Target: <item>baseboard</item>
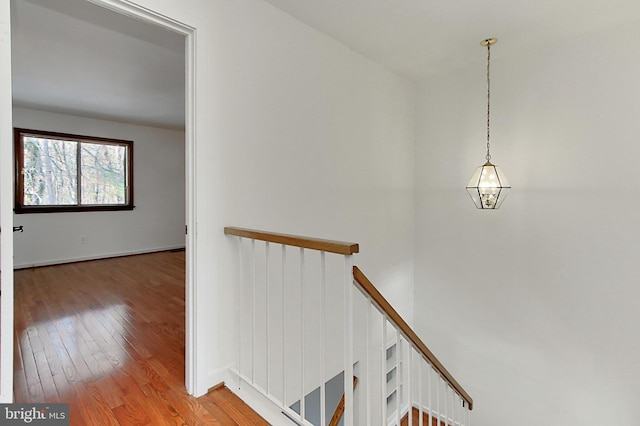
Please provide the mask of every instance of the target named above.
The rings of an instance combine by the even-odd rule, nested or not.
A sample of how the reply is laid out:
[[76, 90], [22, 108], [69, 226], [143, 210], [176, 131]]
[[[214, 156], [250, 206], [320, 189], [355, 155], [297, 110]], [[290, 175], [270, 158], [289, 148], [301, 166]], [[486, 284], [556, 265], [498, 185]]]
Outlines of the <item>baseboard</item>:
[[[299, 425], [299, 423], [286, 416], [281, 408], [273, 401], [254, 388], [242, 378], [238, 376], [235, 370], [231, 369], [227, 372], [232, 377], [231, 381], [224, 383], [229, 389], [261, 416], [271, 425], [276, 426], [288, 426]], [[311, 423], [305, 422], [306, 426]]]
[[198, 397], [207, 393], [221, 384], [223, 384], [227, 387], [230, 388], [236, 384], [238, 380], [235, 375], [231, 372], [232, 367], [230, 364], [228, 367], [209, 373], [205, 381], [198, 381], [195, 391], [196, 395], [192, 395]]
[[234, 365], [229, 365], [228, 367], [209, 373], [206, 382], [202, 381], [196, 386], [197, 397], [209, 392], [222, 385], [226, 387], [259, 414], [272, 425], [277, 425], [281, 424], [291, 426], [291, 422], [283, 422], [281, 411], [276, 405], [257, 391], [254, 390], [242, 380], [235, 370]]
[[161, 247], [122, 252], [118, 252], [103, 254], [98, 254], [89, 256], [52, 260], [14, 265], [14, 270], [63, 264], [111, 258], [153, 253], [165, 251], [180, 250], [185, 249], [185, 245], [179, 245], [177, 246]]

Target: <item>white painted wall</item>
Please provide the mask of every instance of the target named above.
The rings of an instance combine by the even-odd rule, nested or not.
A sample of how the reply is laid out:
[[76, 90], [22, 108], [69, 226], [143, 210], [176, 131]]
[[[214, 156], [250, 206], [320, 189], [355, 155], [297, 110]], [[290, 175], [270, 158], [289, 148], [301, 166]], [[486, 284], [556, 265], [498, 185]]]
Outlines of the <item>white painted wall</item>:
[[[24, 233], [15, 233], [14, 254], [15, 264], [17, 268], [145, 252], [184, 247], [185, 205], [185, 148], [183, 131], [169, 130], [53, 113], [22, 108], [13, 108], [13, 126], [31, 129], [128, 140], [134, 140], [134, 210], [130, 211], [29, 214], [14, 214], [14, 223], [24, 226]], [[81, 244], [81, 236], [86, 237], [86, 244]]]
[[[229, 82], [220, 86], [217, 96], [225, 100], [220, 123], [221, 140], [229, 143], [225, 169], [236, 181], [227, 185], [229, 221], [250, 227], [357, 242], [361, 243], [361, 252], [356, 261], [411, 320], [412, 263], [413, 221], [413, 168], [414, 114], [413, 85], [261, 1], [233, 2], [233, 18], [218, 23], [231, 43], [219, 44], [217, 55], [224, 58], [218, 69], [221, 78]], [[229, 84], [239, 78], [241, 85]]]
[[[233, 43], [219, 45], [218, 54], [225, 59], [218, 69], [225, 83], [216, 94], [226, 101], [220, 117], [221, 140], [229, 143], [224, 168], [229, 177], [225, 191], [227, 223], [256, 228], [359, 242], [362, 249], [356, 261], [411, 322], [413, 270], [413, 119], [414, 109], [412, 85], [333, 41], [261, 2], [235, 2], [233, 10], [240, 20], [224, 20], [220, 28]], [[238, 78], [243, 84], [230, 84]], [[340, 317], [341, 311], [328, 315]]]
[[638, 180], [640, 88], [636, 78], [640, 73], [640, 31], [638, 25], [608, 29], [565, 45], [547, 46], [527, 51], [500, 41], [492, 52], [492, 162], [502, 166], [514, 189], [499, 211], [477, 211], [464, 188], [475, 167], [484, 162], [486, 96], [484, 55], [479, 49], [477, 67], [428, 79], [420, 86], [416, 156], [416, 248], [415, 323], [420, 334], [475, 399], [474, 424], [484, 426], [556, 424], [588, 425], [640, 423], [636, 399], [640, 392], [640, 370], [636, 364], [640, 350], [640, 314], [638, 309], [640, 265]]
[[198, 370], [207, 369], [208, 377], [196, 384], [198, 394], [227, 377], [224, 369], [235, 361], [235, 329], [228, 320], [235, 317], [235, 246], [232, 239], [222, 235], [225, 224], [359, 242], [362, 249], [357, 262], [405, 317], [412, 321], [413, 267], [413, 205], [414, 85], [368, 60], [260, 0], [193, 0], [178, 2], [162, 0], [136, 0], [138, 4], [196, 28], [197, 36], [196, 127], [197, 218], [196, 251], [197, 262], [195, 303], [197, 307]]

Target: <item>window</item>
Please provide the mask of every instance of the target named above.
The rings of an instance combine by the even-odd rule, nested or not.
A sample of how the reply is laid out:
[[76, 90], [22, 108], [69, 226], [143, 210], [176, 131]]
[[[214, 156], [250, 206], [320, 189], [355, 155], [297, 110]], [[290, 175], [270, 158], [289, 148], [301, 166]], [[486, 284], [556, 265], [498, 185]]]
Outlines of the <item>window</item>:
[[32, 213], [86, 211], [133, 210], [133, 141], [127, 141], [14, 128], [16, 169], [15, 213]]

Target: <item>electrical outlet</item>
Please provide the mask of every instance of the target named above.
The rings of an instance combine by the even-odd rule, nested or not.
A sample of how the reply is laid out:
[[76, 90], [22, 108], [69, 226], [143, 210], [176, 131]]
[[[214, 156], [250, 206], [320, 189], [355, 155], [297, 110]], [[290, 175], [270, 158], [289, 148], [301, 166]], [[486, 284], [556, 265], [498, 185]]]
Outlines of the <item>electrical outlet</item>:
[[80, 238], [80, 244], [82, 245], [86, 245], [87, 243], [87, 237], [85, 235], [81, 235]]

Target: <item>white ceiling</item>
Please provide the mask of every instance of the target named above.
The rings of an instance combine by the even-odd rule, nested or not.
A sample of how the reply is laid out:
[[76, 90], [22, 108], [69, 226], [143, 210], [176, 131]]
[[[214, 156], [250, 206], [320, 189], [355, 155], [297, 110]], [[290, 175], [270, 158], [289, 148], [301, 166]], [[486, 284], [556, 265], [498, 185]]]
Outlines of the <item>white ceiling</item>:
[[399, 74], [413, 80], [418, 80], [433, 74], [458, 68], [487, 59], [478, 42], [489, 37], [497, 37], [499, 42], [495, 49], [497, 55], [506, 57], [512, 52], [563, 42], [596, 30], [601, 30], [625, 22], [640, 21], [640, 2], [636, 0], [373, 0], [264, 0], [271, 4]]
[[[177, 129], [184, 128], [184, 38], [171, 32], [104, 9], [85, 0], [12, 0], [13, 85], [14, 105]], [[495, 56], [508, 57], [511, 53], [565, 42], [597, 30], [604, 30], [617, 24], [640, 21], [640, 3], [636, 0], [474, 0], [263, 0], [269, 3], [397, 73], [413, 80], [419, 80], [433, 74], [452, 70], [485, 60], [486, 56], [478, 45], [486, 37], [498, 37]]]
[[169, 31], [108, 10], [83, 0], [12, 0], [12, 65], [14, 105], [91, 117], [176, 129], [184, 129], [185, 93], [185, 37]]

